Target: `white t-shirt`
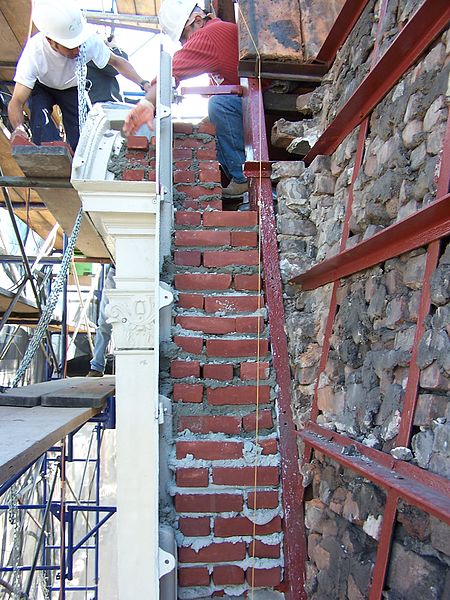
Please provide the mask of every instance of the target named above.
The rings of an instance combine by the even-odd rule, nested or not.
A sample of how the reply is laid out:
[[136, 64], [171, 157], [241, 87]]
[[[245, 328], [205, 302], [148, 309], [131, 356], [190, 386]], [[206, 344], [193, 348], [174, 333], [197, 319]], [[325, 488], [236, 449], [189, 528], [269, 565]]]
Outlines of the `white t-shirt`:
[[[66, 58], [52, 49], [43, 33], [39, 32], [27, 41], [17, 65], [14, 81], [32, 89], [37, 79], [41, 83], [51, 88], [60, 90], [69, 88], [77, 85], [76, 70], [77, 59]], [[100, 70], [107, 65], [111, 55], [111, 51], [97, 34], [93, 34], [85, 43], [86, 51], [86, 63], [92, 59]]]

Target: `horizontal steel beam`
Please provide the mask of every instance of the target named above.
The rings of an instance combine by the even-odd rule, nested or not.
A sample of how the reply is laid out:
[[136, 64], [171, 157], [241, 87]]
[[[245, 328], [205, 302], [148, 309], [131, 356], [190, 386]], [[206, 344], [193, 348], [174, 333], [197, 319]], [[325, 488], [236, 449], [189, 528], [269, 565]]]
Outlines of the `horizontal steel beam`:
[[388, 227], [369, 238], [329, 259], [323, 261], [302, 274], [293, 278], [289, 283], [300, 284], [304, 290], [314, 289], [341, 278], [368, 268], [396, 256], [427, 244], [450, 234], [450, 194], [426, 206], [410, 216]]
[[256, 59], [244, 59], [239, 62], [239, 75], [242, 77], [257, 78], [290, 80], [294, 81], [303, 82], [320, 83], [324, 74], [328, 71], [328, 66], [323, 64], [307, 63], [290, 63], [278, 61], [261, 60], [260, 65]]
[[304, 158], [305, 163], [309, 164], [317, 155], [331, 155], [350, 132], [361, 123], [415, 62], [434, 39], [448, 24], [450, 20], [450, 3], [446, 0], [425, 0], [402, 30], [397, 35], [387, 50], [341, 109], [327, 128]]
[[297, 433], [305, 443], [384, 489], [389, 492], [393, 492], [410, 504], [430, 513], [443, 522], [450, 524], [450, 481], [443, 477], [433, 474], [411, 464], [398, 460], [380, 451], [369, 448], [358, 442], [329, 430], [309, 421], [304, 430]]
[[0, 187], [30, 188], [72, 188], [71, 181], [60, 178], [47, 178], [12, 176], [0, 176]]

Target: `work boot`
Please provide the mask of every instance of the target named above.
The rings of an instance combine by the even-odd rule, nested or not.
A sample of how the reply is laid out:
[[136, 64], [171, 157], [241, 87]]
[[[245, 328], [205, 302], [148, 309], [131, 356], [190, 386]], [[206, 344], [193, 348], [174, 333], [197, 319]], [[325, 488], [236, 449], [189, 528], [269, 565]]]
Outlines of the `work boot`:
[[104, 373], [100, 371], [96, 370], [90, 370], [87, 375], [87, 377], [93, 377], [97, 378], [99, 377], [103, 377]]
[[229, 198], [233, 199], [242, 197], [244, 193], [248, 192], [248, 181], [242, 182], [237, 182], [232, 180], [227, 187], [223, 188], [222, 194], [223, 198]]

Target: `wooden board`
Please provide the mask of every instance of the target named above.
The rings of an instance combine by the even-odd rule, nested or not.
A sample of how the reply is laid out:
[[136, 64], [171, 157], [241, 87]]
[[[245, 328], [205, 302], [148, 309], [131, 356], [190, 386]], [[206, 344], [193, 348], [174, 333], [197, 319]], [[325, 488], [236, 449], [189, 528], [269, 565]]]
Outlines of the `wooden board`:
[[117, 12], [124, 14], [133, 14], [151, 16], [155, 16], [158, 14], [161, 4], [161, 0], [116, 0]]
[[[39, 313], [37, 307], [35, 303], [25, 298], [20, 298], [16, 304], [12, 313], [12, 316], [37, 316]], [[0, 287], [0, 314], [4, 314], [8, 307], [15, 294], [8, 290]]]
[[[59, 146], [14, 146], [13, 154], [26, 176], [33, 177], [51, 178], [56, 175], [60, 178], [70, 178], [72, 158], [67, 148]], [[81, 205], [81, 201], [75, 189], [47, 188], [39, 188], [39, 194], [48, 209], [66, 234], [70, 235]], [[94, 258], [111, 258], [102, 240], [99, 236], [88, 216], [84, 215], [76, 244], [76, 247], [87, 256]]]
[[0, 485], [39, 458], [46, 451], [70, 433], [82, 425], [100, 411], [97, 409], [68, 408], [64, 409], [38, 406], [33, 408], [23, 408], [0, 406]]
[[102, 378], [92, 378], [78, 377], [53, 380], [10, 389], [0, 394], [0, 406], [33, 407], [40, 405], [59, 407], [90, 407], [97, 408], [102, 407], [106, 398], [114, 394], [115, 390], [115, 376], [110, 375]]
[[76, 377], [68, 379], [73, 384], [58, 389], [46, 394], [41, 397], [41, 406], [47, 406], [67, 408], [76, 407], [86, 407], [99, 408], [103, 406], [107, 398], [115, 394], [115, 375], [109, 375], [101, 378], [92, 378]]

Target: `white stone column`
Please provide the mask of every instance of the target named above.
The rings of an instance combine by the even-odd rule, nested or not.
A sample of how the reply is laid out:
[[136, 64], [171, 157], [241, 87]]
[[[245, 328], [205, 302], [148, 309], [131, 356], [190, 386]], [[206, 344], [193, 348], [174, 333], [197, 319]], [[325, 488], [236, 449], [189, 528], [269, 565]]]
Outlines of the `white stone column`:
[[115, 260], [116, 268], [116, 289], [108, 290], [107, 315], [113, 326], [116, 362], [117, 505], [118, 581], [119, 600], [134, 600], [138, 598], [155, 600], [159, 598], [158, 484], [159, 466], [158, 395], [159, 351], [159, 205], [154, 184], [150, 182], [117, 182], [79, 181], [74, 183], [79, 191], [87, 217], [91, 219]]

